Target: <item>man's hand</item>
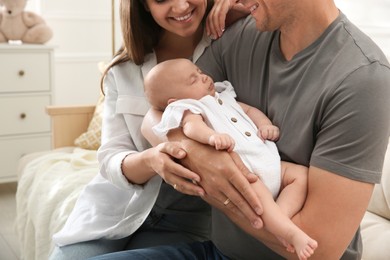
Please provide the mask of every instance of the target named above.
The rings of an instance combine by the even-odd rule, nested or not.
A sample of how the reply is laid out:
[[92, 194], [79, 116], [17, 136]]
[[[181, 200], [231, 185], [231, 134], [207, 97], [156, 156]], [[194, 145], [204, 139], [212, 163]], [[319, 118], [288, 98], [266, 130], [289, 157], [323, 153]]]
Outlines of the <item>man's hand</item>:
[[[263, 224], [260, 216], [262, 213], [262, 206], [259, 199], [251, 187], [250, 182], [257, 181], [257, 176], [249, 172], [237, 154], [223, 151], [216, 151], [213, 147], [199, 143], [195, 141], [185, 138], [180, 129], [170, 131], [168, 138], [170, 140], [181, 140], [182, 148], [186, 151], [187, 156], [181, 160], [184, 166], [188, 167], [192, 171], [196, 173], [201, 177], [198, 183], [206, 192], [204, 199], [219, 209], [223, 206], [233, 211], [240, 211], [249, 220], [253, 227], [257, 228], [261, 228]], [[180, 191], [186, 193], [184, 189]]]

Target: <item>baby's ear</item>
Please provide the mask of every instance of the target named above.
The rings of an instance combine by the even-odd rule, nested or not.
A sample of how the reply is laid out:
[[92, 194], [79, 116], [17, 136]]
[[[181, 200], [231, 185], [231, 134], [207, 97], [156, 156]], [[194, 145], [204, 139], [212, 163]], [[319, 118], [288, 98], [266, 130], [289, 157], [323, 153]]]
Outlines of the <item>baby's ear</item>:
[[177, 100], [178, 99], [172, 98], [170, 98], [167, 102], [168, 105], [173, 102]]

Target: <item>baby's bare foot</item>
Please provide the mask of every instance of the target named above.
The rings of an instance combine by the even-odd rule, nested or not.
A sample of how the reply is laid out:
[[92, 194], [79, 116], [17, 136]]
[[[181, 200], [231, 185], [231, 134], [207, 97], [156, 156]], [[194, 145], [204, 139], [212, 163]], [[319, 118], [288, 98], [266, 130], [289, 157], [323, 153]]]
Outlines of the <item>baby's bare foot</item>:
[[307, 243], [301, 244], [299, 251], [298, 248], [295, 248], [298, 256], [300, 260], [305, 260], [311, 256], [314, 252], [317, 247], [318, 247], [318, 243], [314, 240], [309, 237], [308, 236], [308, 240], [305, 242]]

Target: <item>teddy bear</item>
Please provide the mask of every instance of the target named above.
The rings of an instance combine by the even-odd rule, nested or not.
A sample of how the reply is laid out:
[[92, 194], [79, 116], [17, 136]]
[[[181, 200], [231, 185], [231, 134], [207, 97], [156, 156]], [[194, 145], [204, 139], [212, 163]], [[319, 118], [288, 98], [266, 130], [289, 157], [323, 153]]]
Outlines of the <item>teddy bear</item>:
[[38, 44], [42, 44], [50, 40], [53, 34], [51, 29], [46, 24], [42, 17], [32, 12], [24, 11], [28, 0], [0, 0], [0, 6], [1, 10], [0, 15], [0, 42], [17, 41], [22, 41], [23, 43]]

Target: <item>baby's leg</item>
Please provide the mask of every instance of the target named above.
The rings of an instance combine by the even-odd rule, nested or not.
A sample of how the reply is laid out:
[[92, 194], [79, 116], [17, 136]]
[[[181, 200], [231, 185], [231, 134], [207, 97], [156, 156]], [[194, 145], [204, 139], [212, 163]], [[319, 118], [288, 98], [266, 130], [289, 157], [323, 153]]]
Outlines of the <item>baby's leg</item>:
[[251, 184], [258, 195], [264, 208], [264, 212], [261, 217], [262, 217], [264, 223], [264, 227], [270, 232], [283, 241], [287, 248], [292, 249], [287, 245], [291, 245], [294, 249], [288, 251], [295, 251], [300, 259], [305, 259], [313, 254], [317, 246], [317, 242], [311, 238], [299, 228], [295, 225], [287, 215], [283, 213], [279, 206], [274, 201], [271, 193], [262, 181], [258, 180], [257, 182]]
[[276, 200], [276, 202], [284, 213], [291, 219], [296, 213], [300, 211], [305, 201], [307, 193], [307, 176], [308, 172], [307, 167], [282, 161], [281, 163], [282, 175], [281, 177], [282, 179], [281, 191]]

